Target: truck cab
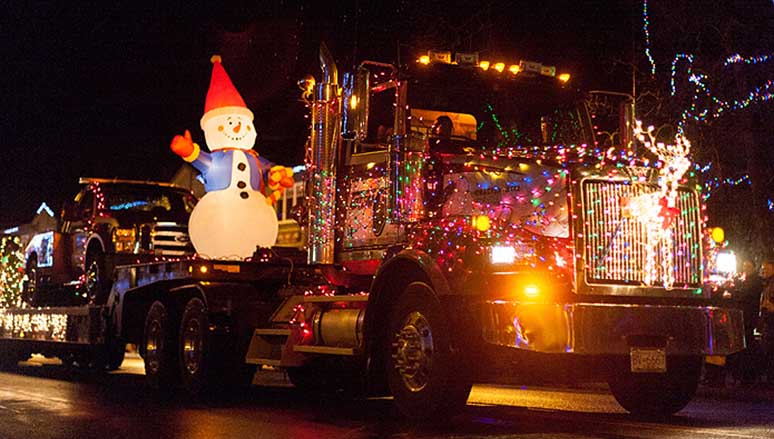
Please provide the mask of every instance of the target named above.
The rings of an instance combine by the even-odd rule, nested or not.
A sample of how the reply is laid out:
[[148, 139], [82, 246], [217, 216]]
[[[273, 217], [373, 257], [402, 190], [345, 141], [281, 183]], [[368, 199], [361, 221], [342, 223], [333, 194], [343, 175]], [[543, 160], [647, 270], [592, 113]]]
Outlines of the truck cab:
[[[493, 65], [472, 54], [433, 52], [401, 66], [364, 60], [353, 72], [344, 73], [340, 89], [335, 62], [323, 46], [320, 56], [322, 82], [307, 82], [312, 124], [307, 163], [309, 182], [308, 262], [315, 266], [342, 267], [350, 277], [361, 276], [371, 280], [366, 303], [356, 293], [350, 301], [351, 314], [309, 297], [291, 321], [288, 352], [354, 355], [362, 352], [377, 372], [385, 372], [388, 387], [402, 412], [415, 417], [419, 407], [439, 413], [463, 406], [472, 381], [492, 379], [490, 371], [549, 379], [583, 370], [608, 382], [616, 399], [630, 412], [653, 415], [674, 413], [686, 405], [697, 389], [704, 355], [726, 355], [744, 348], [740, 313], [713, 306], [703, 289], [702, 208], [696, 183], [681, 176], [670, 183], [668, 201], [663, 194], [665, 175], [673, 170], [654, 157], [636, 155], [631, 143], [601, 148], [596, 141], [586, 96], [553, 67], [530, 61]], [[630, 140], [631, 119], [620, 130]]]
[[57, 306], [104, 302], [110, 283], [109, 274], [115, 266], [169, 258], [178, 258], [192, 255], [194, 251], [187, 234], [187, 221], [197, 199], [188, 191], [166, 183], [85, 178], [80, 180], [82, 187], [73, 200], [64, 203], [56, 229], [35, 235], [26, 248], [26, 280], [24, 288], [24, 301], [33, 306]]

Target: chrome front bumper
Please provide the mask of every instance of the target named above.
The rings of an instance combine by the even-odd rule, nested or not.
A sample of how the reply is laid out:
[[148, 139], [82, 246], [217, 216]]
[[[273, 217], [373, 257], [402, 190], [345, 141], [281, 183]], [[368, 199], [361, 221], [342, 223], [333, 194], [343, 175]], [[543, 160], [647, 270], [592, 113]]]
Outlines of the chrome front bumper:
[[570, 353], [596, 355], [609, 355], [628, 354], [631, 346], [643, 338], [665, 340], [667, 355], [727, 355], [744, 349], [742, 312], [738, 310], [704, 306], [682, 306], [603, 304], [589, 303], [549, 304], [496, 301], [487, 301], [483, 309], [483, 335], [485, 340], [492, 344], [545, 353]]

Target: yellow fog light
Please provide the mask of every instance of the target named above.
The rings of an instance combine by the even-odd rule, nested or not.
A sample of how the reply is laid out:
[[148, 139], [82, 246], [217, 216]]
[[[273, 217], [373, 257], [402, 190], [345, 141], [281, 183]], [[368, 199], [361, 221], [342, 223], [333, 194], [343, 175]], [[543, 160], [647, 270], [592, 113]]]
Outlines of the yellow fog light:
[[714, 227], [711, 231], [711, 237], [714, 242], [719, 244], [725, 242], [724, 229], [720, 227]]
[[472, 218], [472, 224], [475, 229], [481, 232], [487, 232], [491, 227], [491, 222], [488, 216], [484, 215], [479, 215]]
[[533, 284], [529, 284], [524, 287], [524, 293], [526, 297], [531, 298], [535, 298], [539, 296], [540, 295], [540, 291], [537, 285]]

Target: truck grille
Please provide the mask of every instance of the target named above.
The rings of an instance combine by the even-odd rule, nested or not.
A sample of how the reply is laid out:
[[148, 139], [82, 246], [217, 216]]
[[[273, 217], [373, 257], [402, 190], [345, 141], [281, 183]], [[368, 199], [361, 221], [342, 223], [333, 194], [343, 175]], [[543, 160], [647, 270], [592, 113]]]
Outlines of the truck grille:
[[170, 222], [160, 222], [153, 225], [152, 242], [155, 253], [160, 255], [179, 256], [193, 254], [194, 250], [189, 238], [187, 225]]
[[641, 220], [625, 212], [627, 202], [650, 193], [655, 198], [658, 186], [646, 184], [633, 184], [627, 181], [602, 181], [588, 180], [582, 183], [583, 221], [583, 236], [585, 240], [585, 277], [588, 284], [617, 284], [640, 285], [645, 283], [646, 277], [645, 271], [648, 264], [648, 249], [652, 250], [650, 267], [656, 267], [658, 275], [650, 283], [655, 286], [662, 285], [664, 277], [663, 267], [670, 267], [674, 277], [673, 288], [696, 287], [701, 283], [701, 221], [698, 194], [684, 189], [678, 189], [676, 205], [679, 212], [668, 228], [672, 230], [671, 261], [664, 261], [660, 251], [671, 244], [648, 236], [648, 230]]

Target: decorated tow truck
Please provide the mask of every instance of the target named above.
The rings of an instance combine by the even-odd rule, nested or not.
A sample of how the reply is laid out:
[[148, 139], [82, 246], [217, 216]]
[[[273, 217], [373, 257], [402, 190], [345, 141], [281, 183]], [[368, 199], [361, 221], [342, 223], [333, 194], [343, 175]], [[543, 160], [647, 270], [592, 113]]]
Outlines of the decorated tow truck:
[[[695, 394], [705, 355], [727, 355], [744, 347], [741, 312], [713, 306], [703, 288], [702, 209], [698, 189], [686, 174], [690, 144], [681, 138], [673, 146], [656, 143], [647, 127], [635, 131], [652, 156], [637, 158], [631, 148], [598, 150], [584, 95], [571, 86], [570, 77], [537, 62], [493, 63], [467, 53], [431, 52], [400, 66], [367, 60], [341, 76], [325, 45], [320, 50], [321, 81], [308, 77], [299, 83], [312, 114], [307, 148], [305, 214], [299, 216], [299, 233], [307, 237], [305, 247], [259, 247], [247, 256], [182, 259], [116, 267], [107, 302], [78, 317], [62, 309], [49, 332], [30, 323], [21, 331], [25, 311], [2, 310], [2, 341], [24, 355], [54, 339], [102, 352], [117, 342], [139, 344], [148, 380], [155, 387], [181, 387], [192, 393], [223, 382], [250, 378], [258, 366], [280, 367], [297, 387], [309, 391], [349, 389], [367, 395], [391, 395], [401, 412], [412, 419], [434, 419], [463, 409], [474, 381], [553, 378], [606, 380], [620, 404], [632, 413], [662, 415], [680, 411]], [[230, 157], [229, 204], [255, 198], [240, 178], [242, 151]], [[252, 114], [241, 110], [210, 128], [230, 134], [251, 125]], [[186, 132], [172, 149], [187, 161], [197, 160], [200, 149]], [[277, 223], [266, 225], [276, 237]]]

